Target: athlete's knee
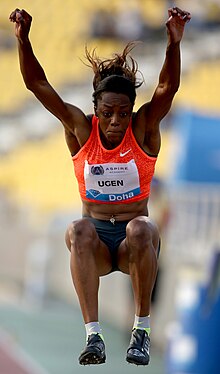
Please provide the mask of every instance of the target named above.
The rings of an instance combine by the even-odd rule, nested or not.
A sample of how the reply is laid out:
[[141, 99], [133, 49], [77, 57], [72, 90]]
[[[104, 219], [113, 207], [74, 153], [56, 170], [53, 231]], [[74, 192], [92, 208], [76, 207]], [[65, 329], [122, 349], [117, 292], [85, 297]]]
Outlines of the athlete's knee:
[[139, 218], [135, 218], [128, 223], [127, 228], [126, 234], [128, 242], [132, 245], [137, 245], [143, 247], [143, 244], [145, 244], [151, 241], [152, 241], [153, 232], [151, 224], [148, 220]]
[[97, 238], [95, 227], [88, 219], [84, 218], [79, 220], [78, 220], [71, 223], [68, 228], [66, 234], [66, 242], [67, 246], [70, 250], [75, 249], [78, 253], [82, 253], [86, 251], [89, 249], [91, 250]]
[[136, 262], [141, 263], [142, 260], [146, 259], [145, 255], [151, 255], [155, 250], [155, 254], [158, 247], [159, 239], [159, 235], [157, 227], [151, 220], [145, 217], [137, 217], [128, 223], [127, 228], [126, 236], [127, 246], [129, 254], [129, 262]]

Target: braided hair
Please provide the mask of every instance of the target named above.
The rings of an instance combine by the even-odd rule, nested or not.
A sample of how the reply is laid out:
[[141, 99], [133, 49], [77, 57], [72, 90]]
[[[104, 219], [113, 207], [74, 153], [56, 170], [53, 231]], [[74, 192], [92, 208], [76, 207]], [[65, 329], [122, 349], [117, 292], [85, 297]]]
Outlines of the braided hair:
[[[142, 85], [143, 81], [138, 81], [136, 77], [136, 73], [138, 72], [138, 65], [136, 61], [129, 55], [130, 51], [137, 45], [133, 42], [129, 42], [125, 47], [121, 54], [117, 53], [114, 54], [113, 58], [102, 60], [97, 56], [95, 48], [90, 54], [86, 46], [85, 52], [87, 60], [88, 60], [94, 72], [93, 85], [94, 90], [93, 95], [93, 101], [96, 107], [97, 105], [97, 101], [103, 91], [112, 92], [126, 94], [129, 98], [133, 106], [135, 101], [136, 95], [136, 89]], [[130, 60], [130, 64], [128, 61], [128, 56]]]

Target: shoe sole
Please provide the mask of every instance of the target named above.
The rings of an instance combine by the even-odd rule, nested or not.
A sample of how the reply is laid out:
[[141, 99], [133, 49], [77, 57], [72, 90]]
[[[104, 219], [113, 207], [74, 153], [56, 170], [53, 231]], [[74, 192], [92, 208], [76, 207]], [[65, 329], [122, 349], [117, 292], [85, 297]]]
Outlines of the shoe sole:
[[90, 364], [96, 365], [100, 364], [105, 363], [106, 357], [101, 357], [97, 356], [94, 352], [88, 352], [86, 353], [80, 357], [79, 362], [82, 365], [92, 365]]
[[135, 365], [139, 366], [143, 365], [141, 366], [147, 366], [149, 363], [149, 359], [148, 361], [144, 361], [144, 362], [140, 360], [139, 359], [139, 362], [137, 358], [127, 356], [126, 359], [127, 362], [131, 364], [135, 364]]

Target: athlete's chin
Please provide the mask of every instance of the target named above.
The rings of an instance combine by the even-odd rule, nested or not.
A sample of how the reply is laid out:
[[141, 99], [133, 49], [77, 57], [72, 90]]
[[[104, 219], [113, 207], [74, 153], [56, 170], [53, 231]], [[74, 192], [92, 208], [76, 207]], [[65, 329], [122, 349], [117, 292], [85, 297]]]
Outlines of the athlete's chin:
[[120, 144], [123, 138], [123, 135], [125, 135], [121, 132], [115, 132], [111, 131], [113, 132], [108, 132], [107, 135], [107, 140], [112, 144], [116, 145]]

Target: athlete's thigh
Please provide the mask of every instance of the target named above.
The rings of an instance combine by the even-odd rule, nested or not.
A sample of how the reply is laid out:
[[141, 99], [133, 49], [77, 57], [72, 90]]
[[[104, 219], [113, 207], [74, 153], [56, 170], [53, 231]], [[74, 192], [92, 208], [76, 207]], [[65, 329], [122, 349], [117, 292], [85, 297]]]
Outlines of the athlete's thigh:
[[[96, 231], [94, 224], [90, 222], [86, 222], [91, 226], [94, 231], [93, 232], [93, 239], [91, 244], [89, 245], [84, 243], [84, 250], [91, 251], [93, 251], [97, 269], [99, 276], [107, 274], [112, 270], [112, 259], [108, 248], [106, 244], [100, 239], [98, 234]], [[71, 251], [75, 249], [71, 247], [71, 241], [73, 244], [74, 238], [74, 232], [73, 228], [74, 224], [75, 224], [80, 221], [82, 222], [83, 218], [82, 220], [75, 221], [70, 224], [66, 231], [65, 236], [65, 240], [67, 247], [71, 253]]]
[[118, 249], [117, 260], [117, 265], [118, 269], [124, 273], [129, 274], [129, 255], [128, 248], [126, 242], [126, 237], [120, 244]]
[[[141, 217], [137, 217], [130, 221], [128, 225], [132, 226], [131, 227], [140, 223], [142, 225], [142, 229], [145, 227], [147, 232], [150, 236], [152, 241], [152, 245], [155, 250], [155, 251], [158, 256], [159, 240], [160, 242], [159, 235], [159, 234], [157, 226], [149, 217], [143, 216], [139, 216]], [[119, 246], [118, 250], [117, 263], [119, 270], [127, 274], [129, 274], [129, 250], [127, 238], [127, 234], [126, 232], [126, 237], [121, 243]], [[144, 223], [145, 226], [144, 227], [143, 224]], [[128, 227], [127, 230], [128, 232]]]
[[112, 269], [112, 260], [109, 249], [108, 248], [106, 244], [102, 241], [100, 239], [97, 233], [98, 240], [97, 245], [98, 243], [97, 248], [95, 252], [95, 259], [98, 272], [98, 275], [101, 276], [108, 274]]

